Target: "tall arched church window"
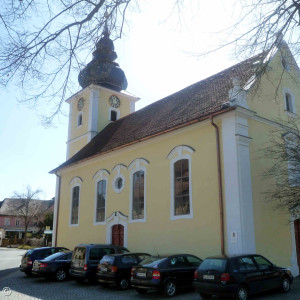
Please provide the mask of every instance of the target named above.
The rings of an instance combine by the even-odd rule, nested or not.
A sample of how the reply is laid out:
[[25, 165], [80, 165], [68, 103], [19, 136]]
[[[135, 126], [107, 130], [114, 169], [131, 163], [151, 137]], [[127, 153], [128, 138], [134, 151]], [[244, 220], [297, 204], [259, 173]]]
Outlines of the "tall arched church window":
[[146, 179], [147, 169], [147, 165], [150, 163], [146, 159], [140, 158], [132, 161], [129, 166], [130, 174], [130, 181], [131, 185], [130, 192], [130, 217], [129, 222], [146, 222], [146, 185], [147, 181]]
[[80, 177], [74, 177], [71, 181], [70, 183], [71, 187], [71, 195], [70, 212], [70, 216], [69, 225], [72, 226], [78, 226], [79, 224], [79, 217], [80, 209], [79, 211], [80, 205], [80, 195], [82, 180]]
[[102, 180], [98, 182], [97, 187], [97, 199], [96, 218], [96, 222], [104, 222], [105, 220], [105, 214], [106, 196], [106, 181], [104, 180]]
[[192, 191], [192, 179], [191, 175], [192, 159], [192, 155], [195, 150], [191, 147], [186, 145], [181, 145], [176, 147], [169, 153], [168, 157], [170, 160], [170, 196], [171, 194], [170, 216], [171, 220], [186, 218], [193, 218]]
[[174, 214], [175, 216], [182, 215], [189, 215], [190, 213], [190, 208], [189, 185], [189, 163], [188, 159], [182, 159], [175, 162], [174, 167]]
[[79, 199], [80, 187], [78, 186], [76, 186], [72, 188], [72, 200], [71, 217], [71, 225], [76, 225], [78, 224], [79, 206]]

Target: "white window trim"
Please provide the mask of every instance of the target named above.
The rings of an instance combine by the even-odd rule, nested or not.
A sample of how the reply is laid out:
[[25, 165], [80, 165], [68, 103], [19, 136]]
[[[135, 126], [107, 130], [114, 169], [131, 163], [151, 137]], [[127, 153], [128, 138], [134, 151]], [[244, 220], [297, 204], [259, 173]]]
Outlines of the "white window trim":
[[[296, 114], [295, 97], [293, 92], [288, 88], [284, 88], [283, 90], [284, 106], [285, 113], [290, 117], [296, 118], [294, 117], [298, 116]], [[292, 111], [287, 110], [286, 99], [286, 94], [289, 94], [291, 97]]]
[[[83, 123], [83, 112], [79, 112], [77, 115], [76, 122], [77, 129], [78, 128], [82, 127]], [[80, 125], [78, 124], [80, 115], [82, 117], [81, 121], [82, 119], [82, 121]]]
[[110, 107], [109, 110], [109, 116], [108, 117], [109, 121], [110, 121], [114, 122], [111, 120], [111, 112], [114, 111], [117, 113], [117, 118], [116, 119], [117, 121], [120, 117], [120, 110], [119, 109]]
[[[146, 194], [147, 188], [146, 190], [147, 182], [147, 171], [146, 166], [150, 163], [146, 160], [141, 158], [137, 159], [136, 159], [129, 165], [130, 175], [130, 187], [129, 212], [129, 223], [137, 223], [141, 222], [145, 223], [146, 221], [146, 216], [147, 212], [146, 207], [147, 207]], [[144, 218], [142, 219], [132, 219], [132, 215], [133, 195], [133, 174], [139, 171], [143, 171], [144, 173]]]
[[[171, 197], [170, 198], [170, 220], [187, 219], [192, 219], [193, 217], [192, 185], [192, 157], [190, 153], [194, 152], [193, 148], [186, 146], [183, 145], [175, 147], [169, 154], [167, 158], [171, 159], [170, 164], [170, 193]], [[174, 213], [174, 207], [175, 209], [174, 200], [175, 202], [174, 196], [175, 198], [174, 191], [174, 164], [178, 161], [183, 159], [188, 159], [189, 163], [189, 192], [190, 210], [190, 214], [177, 216]]]
[[[103, 169], [100, 169], [94, 176], [95, 186], [95, 190], [94, 217], [94, 225], [106, 225], [107, 206], [107, 199], [108, 181], [108, 177], [110, 174], [107, 170]], [[96, 221], [97, 211], [97, 199], [98, 191], [97, 186], [98, 188], [98, 182], [102, 181], [103, 179], [106, 183], [105, 200], [105, 212], [104, 221], [100, 222], [98, 222]]]
[[[70, 182], [70, 204], [69, 221], [69, 227], [77, 227], [79, 226], [80, 214], [80, 201], [81, 189], [83, 180], [79, 177], [74, 177]], [[72, 210], [72, 206], [73, 188], [75, 187], [78, 186], [79, 188], [79, 195], [78, 212], [78, 223], [76, 224], [71, 224]]]

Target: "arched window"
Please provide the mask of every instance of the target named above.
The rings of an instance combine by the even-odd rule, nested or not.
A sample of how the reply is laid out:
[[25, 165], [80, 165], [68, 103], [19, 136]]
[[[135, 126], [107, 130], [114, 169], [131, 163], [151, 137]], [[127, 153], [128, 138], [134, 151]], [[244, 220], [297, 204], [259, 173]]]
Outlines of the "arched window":
[[102, 180], [97, 182], [97, 193], [96, 212], [96, 223], [105, 221], [105, 215], [106, 197], [106, 180]]
[[294, 115], [292, 114], [296, 114], [296, 110], [295, 103], [294, 95], [290, 89], [286, 88], [284, 88], [284, 108], [286, 112], [288, 115], [293, 117]]
[[189, 215], [190, 213], [190, 208], [189, 185], [189, 160], [187, 159], [183, 159], [176, 161], [174, 164], [174, 216], [183, 215]]
[[81, 126], [82, 124], [82, 114], [81, 112], [78, 116], [77, 121], [77, 126]]
[[144, 219], [144, 181], [145, 177], [144, 175], [144, 171], [138, 171], [133, 174], [132, 193], [132, 220]]
[[170, 193], [171, 197], [170, 214], [170, 220], [193, 218], [192, 193], [192, 179], [191, 177], [192, 155], [195, 150], [191, 147], [186, 145], [179, 145], [172, 149], [172, 151], [167, 155], [170, 160]]
[[80, 187], [78, 186], [76, 186], [72, 188], [72, 196], [71, 213], [71, 220], [70, 224], [72, 225], [76, 225], [78, 224], [79, 206], [79, 199]]
[[117, 112], [113, 110], [111, 110], [110, 120], [112, 121], [116, 121], [117, 119]]
[[128, 168], [130, 171], [130, 215], [129, 222], [146, 222], [146, 195], [147, 173], [147, 168], [149, 161], [143, 158], [138, 158], [133, 160], [130, 164]]
[[286, 110], [292, 112], [292, 96], [288, 93], [286, 93], [285, 96], [286, 106]]
[[80, 195], [81, 185], [83, 181], [82, 180], [80, 177], [77, 176], [73, 178], [70, 183], [71, 189], [71, 194], [70, 213], [69, 226], [78, 226], [79, 224], [79, 213], [80, 199]]

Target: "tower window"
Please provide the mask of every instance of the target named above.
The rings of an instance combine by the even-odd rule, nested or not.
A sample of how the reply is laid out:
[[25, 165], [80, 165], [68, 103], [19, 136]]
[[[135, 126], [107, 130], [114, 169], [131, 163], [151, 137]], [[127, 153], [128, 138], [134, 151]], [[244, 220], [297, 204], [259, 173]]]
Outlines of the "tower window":
[[286, 106], [286, 110], [290, 112], [293, 112], [292, 103], [292, 96], [288, 93], [286, 93], [285, 96]]
[[81, 126], [82, 124], [82, 114], [81, 112], [78, 116], [77, 122], [77, 126]]
[[117, 112], [113, 110], [111, 110], [110, 119], [112, 121], [116, 121], [117, 119]]

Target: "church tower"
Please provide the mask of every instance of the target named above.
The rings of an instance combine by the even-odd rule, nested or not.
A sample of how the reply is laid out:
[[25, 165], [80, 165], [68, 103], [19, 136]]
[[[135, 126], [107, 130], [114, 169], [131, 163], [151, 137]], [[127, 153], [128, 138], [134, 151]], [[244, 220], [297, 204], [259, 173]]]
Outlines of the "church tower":
[[110, 39], [107, 27], [106, 26], [102, 37], [96, 44], [96, 49], [93, 53], [93, 60], [79, 73], [78, 80], [83, 89], [71, 97], [66, 102], [70, 104], [69, 111], [69, 125], [67, 147], [67, 159], [71, 157], [87, 144], [98, 133], [111, 122], [113, 122], [135, 111], [135, 102], [140, 99], [125, 91], [127, 87], [127, 80], [124, 72], [115, 61], [117, 55], [114, 49], [113, 41]]

